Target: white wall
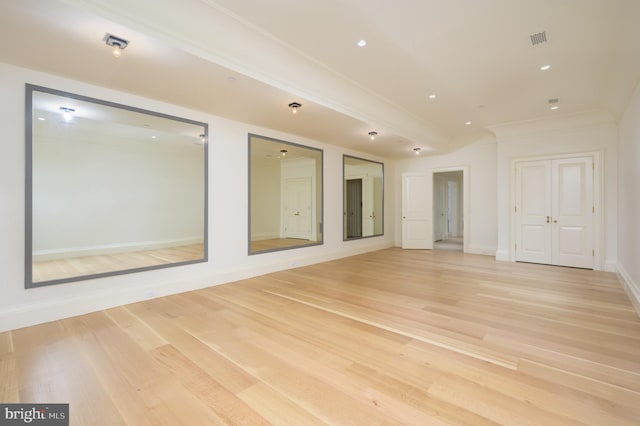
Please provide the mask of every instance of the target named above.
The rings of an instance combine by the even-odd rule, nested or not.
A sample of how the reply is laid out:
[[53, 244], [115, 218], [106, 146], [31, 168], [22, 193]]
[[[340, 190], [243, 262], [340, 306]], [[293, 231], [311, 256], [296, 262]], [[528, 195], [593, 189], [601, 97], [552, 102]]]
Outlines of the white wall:
[[598, 253], [604, 270], [615, 271], [617, 249], [616, 245], [617, 189], [617, 127], [612, 117], [607, 113], [592, 112], [572, 116], [510, 124], [493, 128], [498, 142], [497, 156], [498, 248], [496, 257], [500, 260], [509, 260], [512, 254], [511, 237], [511, 188], [510, 184], [512, 159], [538, 157], [577, 153], [599, 152], [602, 170], [595, 171], [603, 175], [602, 199], [600, 215], [595, 220], [601, 219], [602, 227], [602, 248], [605, 253]]
[[[98, 249], [102, 253], [134, 245], [149, 247], [159, 246], [174, 241], [177, 245], [203, 241], [204, 211], [203, 195], [204, 191], [203, 148], [192, 144], [184, 145], [129, 139], [117, 141], [96, 133], [90, 144], [83, 138], [72, 138], [68, 140], [52, 140], [43, 135], [36, 137], [33, 152], [33, 248], [35, 252], [52, 256], [77, 251], [94, 252]], [[63, 224], [73, 224], [73, 233]], [[122, 222], [133, 226], [121, 226]]]
[[[342, 257], [393, 245], [395, 216], [393, 192], [396, 186], [393, 163], [365, 154], [271, 130], [223, 119], [200, 112], [21, 68], [0, 64], [0, 207], [0, 331], [71, 316], [146, 299], [232, 281], [278, 270]], [[25, 154], [24, 110], [25, 82], [209, 123], [209, 262], [24, 290], [24, 198]], [[324, 149], [324, 244], [306, 248], [248, 256], [248, 231], [247, 226], [248, 202], [247, 133], [253, 133]], [[344, 153], [385, 163], [385, 236], [342, 242], [342, 157]]]
[[[395, 201], [396, 217], [401, 217], [402, 209], [402, 173], [444, 169], [452, 167], [469, 166], [469, 217], [463, 218], [465, 227], [468, 227], [469, 238], [468, 245], [468, 252], [495, 256], [497, 231], [496, 216], [496, 143], [494, 137], [486, 137], [451, 154], [436, 156], [413, 157], [396, 162], [395, 185]], [[402, 227], [401, 221], [396, 221], [395, 225], [396, 245], [401, 247]]]
[[281, 179], [280, 172], [281, 166], [279, 161], [264, 161], [260, 162], [256, 161], [252, 166], [251, 183], [252, 192], [251, 209], [251, 240], [261, 240], [279, 238], [281, 226]]
[[624, 281], [627, 291], [635, 302], [636, 308], [640, 314], [640, 170], [640, 84], [636, 90], [619, 124], [618, 169], [618, 188], [619, 192], [618, 205], [618, 271]]

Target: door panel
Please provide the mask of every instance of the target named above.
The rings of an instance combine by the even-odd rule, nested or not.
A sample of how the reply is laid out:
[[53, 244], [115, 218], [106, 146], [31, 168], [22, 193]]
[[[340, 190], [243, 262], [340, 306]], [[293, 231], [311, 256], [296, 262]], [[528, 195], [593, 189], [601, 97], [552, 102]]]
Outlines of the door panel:
[[301, 179], [287, 179], [285, 183], [285, 207], [284, 212], [285, 216], [284, 225], [284, 238], [311, 239], [311, 178], [303, 178]]
[[593, 268], [593, 245], [592, 240], [593, 218], [593, 161], [591, 157], [576, 158], [552, 160], [552, 179], [554, 183], [552, 188], [554, 204], [552, 210], [553, 223], [552, 228], [552, 256], [554, 264], [577, 267]]
[[403, 189], [402, 196], [402, 247], [406, 249], [433, 249], [433, 173], [428, 172], [426, 173], [404, 173], [402, 184]]
[[523, 163], [517, 163], [516, 172], [516, 260], [521, 261], [539, 263], [551, 263], [551, 237], [549, 233], [551, 228], [547, 218], [550, 216], [551, 202], [551, 192], [550, 188], [551, 182], [550, 165], [548, 161], [534, 161]]

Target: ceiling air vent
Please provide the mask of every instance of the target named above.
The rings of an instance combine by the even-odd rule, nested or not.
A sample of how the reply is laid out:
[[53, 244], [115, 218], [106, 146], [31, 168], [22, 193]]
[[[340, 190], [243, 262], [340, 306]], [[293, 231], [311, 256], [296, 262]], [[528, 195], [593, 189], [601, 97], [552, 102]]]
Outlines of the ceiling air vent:
[[551, 104], [555, 104], [559, 102], [559, 99], [557, 98], [550, 98], [552, 99], [548, 99], [548, 103]]
[[532, 46], [543, 43], [547, 42], [546, 30], [542, 32], [530, 35]]

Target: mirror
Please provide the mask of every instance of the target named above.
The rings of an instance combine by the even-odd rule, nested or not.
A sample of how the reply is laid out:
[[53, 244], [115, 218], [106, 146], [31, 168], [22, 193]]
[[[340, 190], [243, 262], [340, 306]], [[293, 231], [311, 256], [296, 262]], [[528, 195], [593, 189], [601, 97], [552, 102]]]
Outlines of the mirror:
[[343, 240], [349, 240], [382, 235], [384, 231], [384, 167], [383, 163], [372, 161], [350, 156], [344, 155], [343, 160]]
[[26, 261], [25, 284], [26, 288], [207, 261], [207, 124], [33, 85], [26, 85]]
[[323, 240], [322, 211], [323, 150], [256, 135], [249, 134], [249, 254], [261, 253], [322, 244]]

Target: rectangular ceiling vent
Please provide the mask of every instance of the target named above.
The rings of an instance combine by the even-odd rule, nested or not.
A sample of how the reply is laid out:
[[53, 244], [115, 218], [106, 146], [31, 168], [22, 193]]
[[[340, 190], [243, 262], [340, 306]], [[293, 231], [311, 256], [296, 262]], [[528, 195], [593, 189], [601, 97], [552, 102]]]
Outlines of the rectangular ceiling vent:
[[530, 35], [532, 46], [543, 43], [547, 42], [546, 30], [542, 32]]
[[557, 98], [552, 98], [548, 100], [549, 105], [550, 104], [554, 104], [559, 102], [559, 99]]

